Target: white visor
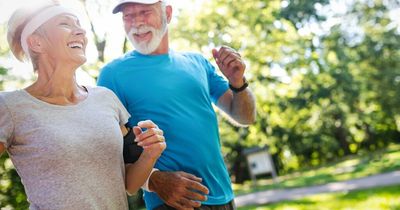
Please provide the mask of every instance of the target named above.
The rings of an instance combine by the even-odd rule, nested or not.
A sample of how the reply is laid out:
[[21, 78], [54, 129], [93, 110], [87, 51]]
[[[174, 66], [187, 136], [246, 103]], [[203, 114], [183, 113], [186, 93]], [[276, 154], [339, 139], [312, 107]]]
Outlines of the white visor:
[[52, 18], [58, 15], [63, 14], [71, 14], [75, 16], [77, 16], [72, 11], [64, 7], [60, 6], [54, 6], [47, 8], [42, 11], [38, 14], [33, 17], [26, 25], [23, 30], [21, 36], [21, 45], [24, 52], [28, 60], [30, 59], [29, 46], [28, 48], [27, 38], [31, 35], [41, 26]]

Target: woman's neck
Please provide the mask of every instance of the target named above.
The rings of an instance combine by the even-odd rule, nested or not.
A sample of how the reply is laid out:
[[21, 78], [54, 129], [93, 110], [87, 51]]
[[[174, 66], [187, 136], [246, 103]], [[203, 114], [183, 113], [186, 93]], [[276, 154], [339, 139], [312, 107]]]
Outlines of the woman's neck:
[[76, 104], [82, 101], [87, 97], [87, 93], [84, 88], [80, 87], [76, 82], [75, 75], [76, 68], [66, 65], [55, 64], [47, 63], [40, 63], [37, 70], [38, 78], [35, 83], [26, 89], [29, 93], [38, 98], [45, 101], [53, 104], [66, 105]]

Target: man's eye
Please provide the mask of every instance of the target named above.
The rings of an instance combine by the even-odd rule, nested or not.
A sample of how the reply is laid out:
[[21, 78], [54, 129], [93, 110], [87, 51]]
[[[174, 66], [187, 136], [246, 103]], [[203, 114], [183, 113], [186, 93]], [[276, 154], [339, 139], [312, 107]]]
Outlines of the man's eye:
[[124, 19], [132, 19], [133, 15], [126, 15], [125, 14]]
[[59, 22], [59, 25], [64, 26], [69, 26], [69, 24], [65, 22], [61, 22], [60, 24]]
[[151, 13], [151, 11], [145, 11], [141, 12], [141, 15], [150, 15]]

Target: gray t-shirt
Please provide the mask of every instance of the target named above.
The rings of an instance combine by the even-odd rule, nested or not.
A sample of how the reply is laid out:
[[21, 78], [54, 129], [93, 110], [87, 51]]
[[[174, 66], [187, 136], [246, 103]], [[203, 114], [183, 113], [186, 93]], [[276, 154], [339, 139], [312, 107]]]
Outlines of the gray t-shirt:
[[77, 105], [65, 106], [53, 105], [37, 99], [24, 90], [0, 93], [0, 142], [4, 143], [11, 159], [23, 182], [30, 204], [30, 209], [37, 210], [75, 210], [79, 209], [92, 210], [124, 210], [128, 209], [124, 180], [125, 172], [123, 157], [123, 138], [119, 126], [125, 124], [130, 116], [113, 92], [101, 87], [95, 88], [88, 88], [88, 97]]

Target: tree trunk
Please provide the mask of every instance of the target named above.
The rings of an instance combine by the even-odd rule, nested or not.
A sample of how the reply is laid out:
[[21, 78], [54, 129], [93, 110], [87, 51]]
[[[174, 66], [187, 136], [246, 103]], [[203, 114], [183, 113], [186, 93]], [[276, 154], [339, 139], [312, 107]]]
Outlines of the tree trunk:
[[104, 53], [106, 44], [106, 34], [105, 34], [103, 39], [101, 40], [96, 32], [93, 22], [90, 17], [89, 13], [87, 9], [86, 2], [85, 0], [81, 0], [82, 3], [84, 7], [85, 12], [89, 20], [91, 28], [91, 32], [93, 33], [96, 47], [98, 54], [98, 60], [103, 63], [104, 63], [105, 59]]
[[340, 125], [336, 127], [335, 125], [334, 134], [335, 138], [338, 142], [341, 148], [344, 152], [344, 155], [348, 155], [351, 154], [350, 148], [349, 147], [349, 143], [347, 140], [347, 131], [343, 125], [344, 123], [343, 114], [341, 113], [339, 113], [335, 115], [334, 118], [337, 122], [338, 119], [340, 121]]
[[125, 37], [123, 44], [123, 54], [125, 54], [128, 50], [128, 39]]
[[350, 148], [349, 147], [349, 143], [347, 141], [346, 137], [347, 137], [346, 133], [347, 133], [345, 129], [341, 126], [335, 130], [335, 137], [339, 143], [340, 147], [343, 149], [344, 153], [344, 155], [347, 155], [351, 154]]

